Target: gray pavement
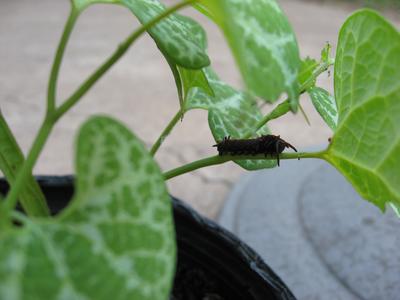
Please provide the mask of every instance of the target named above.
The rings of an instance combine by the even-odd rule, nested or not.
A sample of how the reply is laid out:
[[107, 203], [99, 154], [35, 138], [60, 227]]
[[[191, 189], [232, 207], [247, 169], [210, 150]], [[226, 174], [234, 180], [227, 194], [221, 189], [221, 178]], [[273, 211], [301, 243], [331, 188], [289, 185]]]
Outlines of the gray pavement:
[[356, 299], [375, 300], [379, 299], [394, 300], [399, 299], [400, 291], [400, 255], [398, 250], [400, 246], [400, 220], [390, 208], [386, 214], [382, 214], [375, 206], [361, 199], [348, 182], [332, 167], [324, 162], [312, 160], [284, 161], [278, 169], [273, 172], [264, 171], [251, 173], [240, 180], [226, 202], [219, 220], [222, 225], [232, 231], [256, 250], [289, 287], [298, 299], [344, 299], [349, 300]]
[[[89, 116], [96, 113], [107, 113], [123, 121], [150, 146], [155, 141], [161, 131], [178, 110], [178, 101], [171, 72], [150, 38], [144, 36], [84, 98], [81, 103], [63, 118], [55, 129], [35, 169], [35, 174], [67, 174], [73, 172], [73, 141], [77, 128]], [[68, 13], [69, 0], [17, 0], [0, 0], [0, 107], [23, 149], [26, 153], [43, 118], [47, 80], [54, 53]], [[106, 5], [97, 5], [88, 9], [79, 20], [68, 47], [59, 82], [59, 94], [60, 101], [69, 95], [88, 74], [93, 71], [138, 24], [129, 11], [121, 7]], [[318, 57], [321, 49], [328, 40], [335, 46], [338, 31], [344, 20], [355, 7], [305, 1], [281, 0], [281, 5], [286, 12], [297, 34], [302, 54]], [[244, 172], [232, 163], [202, 170], [169, 181], [170, 192], [188, 202], [198, 210], [210, 217], [216, 216], [227, 194], [236, 180]], [[157, 155], [157, 160], [165, 171], [215, 153], [212, 137], [207, 126], [207, 116], [205, 111], [194, 111], [187, 114], [183, 122], [177, 126]], [[290, 115], [270, 123], [272, 131], [300, 148], [326, 142], [331, 133], [311, 106], [310, 102], [306, 98], [302, 102], [313, 126], [308, 126], [301, 115]], [[214, 67], [224, 80], [239, 88], [243, 85], [222, 35], [216, 27], [194, 10], [184, 10], [203, 24], [208, 32], [210, 56]], [[332, 78], [323, 75], [319, 84], [332, 91]], [[164, 1], [169, 4], [175, 1]]]

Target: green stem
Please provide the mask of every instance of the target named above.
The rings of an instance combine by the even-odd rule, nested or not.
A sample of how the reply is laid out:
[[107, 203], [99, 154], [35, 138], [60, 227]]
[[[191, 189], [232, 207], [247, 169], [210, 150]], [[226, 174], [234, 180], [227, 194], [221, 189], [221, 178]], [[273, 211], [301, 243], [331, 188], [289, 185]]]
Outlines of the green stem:
[[291, 111], [291, 106], [289, 100], [285, 100], [285, 101], [281, 103], [268, 114], [263, 117], [256, 125], [254, 129], [252, 129], [246, 133], [243, 137], [245, 139], [251, 138], [255, 132], [256, 132], [260, 129], [267, 123], [272, 120], [280, 117], [290, 111]]
[[5, 200], [6, 211], [11, 212], [9, 211], [13, 210], [17, 202], [17, 198], [26, 181], [28, 177], [32, 172], [33, 167], [38, 158], [40, 153], [43, 148], [52, 129], [53, 125], [52, 119], [46, 118], [43, 123], [37, 135], [26, 159], [21, 169], [18, 173], [18, 175], [13, 186], [12, 187]]
[[62, 116], [78, 102], [81, 98], [114, 64], [117, 61], [121, 58], [135, 41], [144, 33], [159, 22], [173, 13], [184, 7], [190, 5], [197, 0], [186, 0], [175, 5], [169, 8], [155, 18], [143, 25], [135, 31], [122, 43], [119, 46], [116, 50], [95, 72], [85, 80], [83, 84], [57, 109], [55, 115], [56, 119], [58, 119]]
[[[24, 164], [25, 158], [14, 136], [0, 110], [0, 139], [2, 142], [0, 146], [0, 169], [10, 185], [13, 186], [19, 171]], [[49, 216], [49, 211], [46, 202], [45, 197], [33, 176], [28, 176], [25, 187], [24, 187], [19, 195], [20, 202], [26, 213], [33, 216]]]
[[[229, 161], [240, 160], [276, 160], [276, 157], [265, 157], [265, 155], [258, 155], [254, 156], [248, 155], [239, 156], [225, 155], [221, 156], [217, 155], [195, 161], [191, 163], [187, 164], [164, 173], [165, 181], [175, 177], [198, 169], [214, 165], [222, 164]], [[309, 153], [304, 152], [300, 153], [284, 153], [279, 155], [281, 160], [290, 159], [313, 158], [324, 159], [325, 157], [326, 151], [319, 152]]]
[[[255, 128], [246, 133], [242, 138], [248, 138], [252, 137], [255, 133], [271, 120], [276, 119], [282, 116], [292, 110], [290, 104], [289, 99], [287, 99], [281, 103], [268, 114], [266, 115], [256, 124]], [[333, 63], [323, 62], [313, 73], [311, 77], [310, 77], [301, 85], [300, 90], [300, 94], [305, 93], [312, 85], [314, 81], [317, 77], [328, 69]]]
[[56, 92], [59, 73], [61, 65], [64, 55], [67, 44], [79, 14], [79, 12], [71, 5], [71, 11], [67, 21], [65, 25], [63, 33], [59, 43], [55, 57], [53, 63], [49, 79], [48, 87], [47, 102], [47, 115], [49, 115], [54, 111], [56, 104]]
[[[59, 73], [60, 68], [67, 44], [79, 14], [72, 5], [71, 11], [63, 31], [56, 53], [53, 63], [49, 79], [47, 95], [47, 107], [46, 118], [41, 127], [29, 153], [19, 172], [5, 201], [5, 211], [11, 210], [15, 207], [18, 197], [23, 191], [24, 185], [28, 180], [29, 176], [31, 176], [33, 167], [35, 164], [40, 153], [44, 146], [53, 126], [55, 121], [51, 116], [55, 109], [56, 101], [56, 91]], [[41, 199], [37, 199], [38, 203], [22, 203], [28, 215], [49, 215], [48, 210], [46, 205]]]
[[328, 70], [328, 69], [332, 64], [333, 66], [333, 62], [322, 62], [317, 69], [313, 72], [312, 76], [307, 79], [302, 85], [300, 88], [300, 92], [301, 94], [305, 92], [311, 87], [312, 87], [313, 83], [317, 78], [319, 75]]
[[304, 118], [306, 122], [310, 127], [311, 125], [311, 123], [304, 109], [300, 103], [299, 102], [299, 107], [300, 111]]
[[[14, 209], [18, 199], [18, 197], [23, 191], [24, 187], [32, 173], [33, 168], [39, 156], [56, 121], [56, 120], [53, 116], [56, 104], [56, 91], [59, 73], [60, 68], [67, 44], [79, 14], [79, 12], [72, 6], [70, 14], [64, 28], [62, 36], [59, 43], [53, 63], [49, 79], [48, 87], [47, 108], [46, 117], [41, 126], [28, 155], [16, 177], [11, 189], [5, 200], [5, 211], [8, 212]], [[43, 208], [43, 203], [31, 203], [31, 206], [23, 205], [28, 215], [37, 215], [39, 211], [44, 215], [48, 215], [48, 211], [47, 207]]]
[[152, 147], [150, 151], [151, 155], [154, 156], [166, 138], [170, 133], [175, 126], [181, 118], [182, 112], [181, 114], [181, 110], [176, 113], [176, 114], [172, 119], [164, 130], [159, 137], [155, 143]]

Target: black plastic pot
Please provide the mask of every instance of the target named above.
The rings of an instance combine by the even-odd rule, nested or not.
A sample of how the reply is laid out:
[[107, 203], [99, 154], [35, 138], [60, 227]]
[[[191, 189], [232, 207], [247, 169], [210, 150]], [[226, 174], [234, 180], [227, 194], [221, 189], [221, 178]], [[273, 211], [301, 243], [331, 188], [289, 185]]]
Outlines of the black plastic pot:
[[[201, 216], [178, 199], [172, 198], [178, 247], [178, 266], [171, 299], [200, 300], [222, 300], [241, 299], [245, 300], [290, 299], [296, 299], [281, 280], [263, 261], [253, 250], [230, 233], [212, 221]], [[47, 198], [51, 212], [55, 215], [66, 206], [72, 197], [74, 189], [72, 176], [53, 177], [47, 176], [42, 176], [37, 178]], [[8, 185], [6, 181], [0, 179], [0, 192], [4, 194], [8, 191]]]

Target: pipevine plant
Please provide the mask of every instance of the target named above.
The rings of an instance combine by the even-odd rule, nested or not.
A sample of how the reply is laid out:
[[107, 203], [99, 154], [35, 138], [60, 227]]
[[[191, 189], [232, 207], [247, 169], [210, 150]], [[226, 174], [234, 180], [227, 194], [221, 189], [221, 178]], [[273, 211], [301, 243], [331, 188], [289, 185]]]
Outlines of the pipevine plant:
[[[26, 159], [4, 118], [0, 113], [0, 169], [12, 187], [10, 191], [0, 202], [0, 299], [168, 299], [174, 274], [176, 249], [170, 200], [165, 184], [168, 179], [203, 167], [234, 161], [242, 168], [253, 170], [277, 167], [276, 157], [253, 151], [251, 155], [217, 155], [199, 160], [163, 173], [153, 158], [163, 141], [186, 112], [195, 109], [207, 110], [209, 127], [217, 143], [229, 136], [238, 139], [247, 139], [269, 134], [268, 122], [299, 109], [299, 95], [307, 92], [316, 109], [334, 134], [329, 148], [313, 153], [282, 153], [280, 159], [316, 158], [326, 160], [341, 172], [364, 198], [384, 210], [390, 204], [398, 213], [400, 205], [400, 33], [381, 16], [370, 10], [361, 10], [349, 17], [340, 31], [335, 59], [330, 58], [330, 45], [325, 47], [319, 60], [308, 58], [301, 60], [295, 36], [285, 15], [274, 0], [185, 0], [168, 8], [157, 0], [71, 0], [71, 10], [58, 46], [49, 78], [45, 117]], [[104, 116], [94, 116], [83, 125], [78, 134], [76, 150], [76, 192], [69, 206], [58, 216], [50, 216], [44, 195], [32, 175], [32, 170], [55, 125], [127, 51], [138, 38], [145, 33], [150, 35], [168, 63], [175, 79], [180, 108], [151, 149], [147, 150], [139, 138], [118, 121]], [[94, 3], [107, 3], [125, 6], [141, 23], [93, 73], [66, 99], [57, 105], [57, 85], [61, 64], [70, 35], [78, 18], [85, 9]], [[220, 27], [231, 49], [247, 88], [245, 92], [239, 91], [221, 81], [211, 67], [207, 51], [206, 33], [196, 21], [177, 13], [181, 8], [192, 6]], [[317, 77], [334, 65], [334, 96], [317, 86]], [[257, 98], [277, 105], [267, 115], [263, 115], [256, 104]], [[18, 200], [26, 214], [18, 213], [15, 209]], [[282, 94], [287, 94], [287, 99], [277, 104]]]

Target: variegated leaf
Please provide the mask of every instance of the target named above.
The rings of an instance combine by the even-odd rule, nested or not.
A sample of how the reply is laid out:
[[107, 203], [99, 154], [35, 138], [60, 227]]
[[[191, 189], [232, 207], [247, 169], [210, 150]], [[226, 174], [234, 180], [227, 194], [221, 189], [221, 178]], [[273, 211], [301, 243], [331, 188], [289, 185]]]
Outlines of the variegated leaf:
[[[184, 111], [183, 106], [189, 92], [192, 88], [197, 87], [202, 89], [207, 93], [212, 96], [214, 95], [203, 69], [196, 70], [192, 69], [185, 68], [177, 65], [174, 60], [169, 57], [167, 53], [163, 53], [170, 67], [176, 83], [180, 103], [180, 107], [183, 109], [182, 112]], [[207, 47], [207, 38], [206, 33], [200, 25], [189, 18], [186, 19], [188, 23], [192, 24], [191, 28], [192, 34], [196, 39], [196, 43], [202, 46], [205, 50]]]
[[287, 19], [275, 0], [222, 0], [218, 1], [212, 0], [201, 0], [197, 7], [212, 17], [215, 22], [221, 27], [227, 39], [235, 57], [247, 86], [251, 91], [269, 102], [275, 102], [284, 91], [288, 94], [292, 109], [297, 112], [299, 89], [297, 78], [300, 61], [298, 48], [296, 39]]
[[[202, 89], [196, 88], [192, 89], [188, 96], [185, 106], [185, 110], [198, 109], [203, 109], [208, 110], [208, 120], [211, 131], [216, 141], [220, 141], [225, 137], [230, 136], [234, 138], [238, 138], [242, 137], [250, 131], [253, 130], [258, 122], [262, 117], [261, 112], [257, 106], [255, 99], [248, 94], [236, 91], [234, 88], [219, 80], [218, 76], [210, 68], [206, 68], [206, 73], [209, 83], [215, 95], [214, 97], [206, 93]], [[238, 160], [234, 161], [244, 168], [250, 170], [254, 170], [268, 168], [276, 167], [276, 162], [269, 160]], [[265, 126], [256, 133], [260, 135], [269, 133], [269, 129]]]
[[[172, 14], [160, 22], [156, 25], [149, 29], [149, 33], [155, 41], [160, 50], [174, 61], [178, 65], [185, 68], [194, 69], [200, 69], [211, 64], [205, 49], [205, 45], [198, 43], [199, 39], [199, 35], [203, 34], [200, 26], [194, 21], [187, 17], [176, 14]], [[123, 5], [130, 9], [142, 24], [146, 24], [166, 10], [166, 6], [157, 0], [71, 0], [76, 9], [81, 11], [89, 5], [95, 3], [111, 3]]]
[[318, 87], [314, 87], [310, 89], [309, 88], [308, 92], [314, 106], [323, 119], [330, 128], [334, 131], [336, 130], [338, 118], [338, 114], [336, 104], [334, 97], [330, 95], [328, 91]]
[[118, 122], [105, 117], [95, 117], [85, 124], [81, 130], [78, 141], [76, 194], [72, 203], [62, 215], [51, 221], [27, 221], [24, 226], [0, 233], [0, 299], [144, 299], [167, 299], [173, 279], [175, 262], [175, 245], [171, 206], [171, 202], [160, 170], [140, 141]]

